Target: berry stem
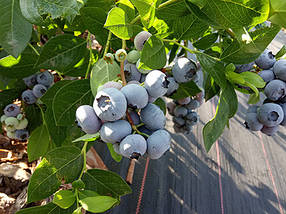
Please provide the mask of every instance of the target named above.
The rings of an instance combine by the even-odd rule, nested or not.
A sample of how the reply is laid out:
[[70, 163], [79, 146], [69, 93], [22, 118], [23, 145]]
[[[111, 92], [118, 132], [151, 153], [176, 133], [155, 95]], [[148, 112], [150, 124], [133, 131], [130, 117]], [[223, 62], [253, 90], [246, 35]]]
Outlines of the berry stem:
[[[120, 62], [120, 66], [121, 70], [120, 68], [120, 73], [122, 81], [123, 86], [125, 86], [127, 84], [124, 72], [124, 62]], [[126, 40], [123, 40], [122, 38], [122, 49], [125, 49], [126, 47]]]
[[109, 49], [111, 37], [112, 37], [112, 33], [110, 30], [109, 32], [106, 44], [103, 56], [105, 56], [107, 53]]
[[161, 41], [166, 42], [173, 43], [181, 47], [187, 51], [193, 54], [200, 53], [200, 52], [193, 50], [192, 50], [181, 44], [177, 41], [176, 40], [162, 39], [161, 40]]
[[85, 141], [84, 144], [83, 149], [82, 147], [81, 153], [83, 156], [83, 167], [80, 175], [78, 179], [81, 179], [86, 169], [86, 150], [88, 142], [89, 141]]
[[28, 44], [33, 50], [36, 54], [37, 56], [41, 56], [40, 55], [39, 53], [31, 43], [28, 43]]
[[85, 75], [85, 79], [88, 79], [89, 73], [91, 67], [93, 55], [92, 50], [92, 43], [91, 38], [91, 34], [88, 30], [88, 35], [87, 39], [89, 46], [89, 53], [90, 51], [89, 62], [88, 67]]

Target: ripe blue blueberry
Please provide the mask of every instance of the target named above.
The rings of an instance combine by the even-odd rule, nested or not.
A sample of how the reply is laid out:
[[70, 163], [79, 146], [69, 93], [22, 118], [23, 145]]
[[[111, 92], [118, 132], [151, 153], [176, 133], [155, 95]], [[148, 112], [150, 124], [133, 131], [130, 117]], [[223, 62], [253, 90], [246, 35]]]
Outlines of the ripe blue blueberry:
[[32, 90], [28, 89], [29, 90], [25, 90], [22, 94], [22, 96], [21, 96], [23, 101], [28, 104], [32, 104], [36, 103], [37, 99], [34, 95]]
[[176, 106], [174, 110], [174, 115], [177, 117], [183, 117], [187, 116], [188, 112], [188, 109], [182, 106]]
[[159, 159], [164, 153], [170, 149], [171, 139], [171, 137], [169, 133], [165, 130], [158, 130], [148, 137], [147, 142], [147, 152], [148, 156], [152, 159]]
[[92, 106], [87, 105], [83, 105], [79, 107], [78, 108], [76, 111], [76, 119], [79, 125], [85, 133], [90, 134], [94, 134], [98, 132], [101, 126], [101, 122], [95, 113], [93, 108], [92, 107]]
[[35, 85], [33, 89], [33, 93], [36, 98], [40, 98], [41, 97], [46, 93], [47, 89], [44, 85], [40, 84], [36, 84], [38, 85]]
[[264, 126], [261, 130], [261, 132], [269, 136], [271, 136], [275, 134], [279, 130], [279, 126], [270, 127]]
[[119, 150], [122, 155], [122, 156], [133, 159], [138, 159], [139, 157], [144, 155], [147, 149], [147, 143], [145, 139], [141, 135], [135, 134], [131, 134], [133, 135], [129, 135], [122, 140], [119, 147]]
[[174, 114], [174, 110], [176, 107], [177, 106], [176, 103], [172, 102], [168, 102], [167, 105], [167, 107], [169, 114], [173, 115]]
[[252, 131], [259, 131], [263, 128], [263, 124], [260, 123], [257, 118], [257, 113], [247, 113], [246, 116], [245, 121], [244, 125], [245, 123], [246, 128], [251, 130]]
[[283, 108], [284, 116], [283, 121], [280, 123], [280, 125], [285, 126], [286, 126], [286, 103], [282, 103], [284, 104], [281, 104], [282, 110]]
[[126, 58], [128, 62], [135, 64], [139, 59], [140, 57], [140, 52], [136, 50], [134, 50], [130, 51], [127, 55], [127, 58]]
[[139, 131], [148, 135], [150, 135], [154, 132], [149, 129], [144, 125], [142, 127], [141, 125], [138, 129]]
[[253, 68], [254, 62], [250, 62], [252, 63], [237, 65], [235, 66], [236, 68], [235, 72], [240, 73], [244, 72], [249, 71]]
[[141, 121], [140, 122], [140, 117], [138, 113], [135, 111], [128, 110], [128, 112], [132, 121], [133, 124], [135, 125], [139, 125]]
[[35, 74], [24, 78], [23, 79], [24, 82], [27, 87], [32, 88], [38, 83], [37, 80], [37, 75]]
[[98, 91], [99, 91], [106, 88], [115, 88], [119, 90], [122, 88], [122, 84], [118, 82], [113, 81], [109, 81], [104, 84], [105, 85], [99, 86]]
[[266, 49], [259, 57], [259, 58], [255, 60], [255, 62], [260, 68], [265, 70], [269, 69], [273, 66], [276, 61], [275, 57], [270, 50]]
[[149, 95], [148, 98], [148, 103], [153, 103], [157, 100], [157, 96], [156, 98]]
[[141, 51], [143, 49], [145, 42], [153, 35], [146, 31], [142, 31], [136, 35], [134, 39], [134, 43], [135, 47], [138, 51]]
[[154, 70], [147, 74], [145, 82], [145, 85], [144, 85], [149, 95], [155, 98], [157, 98], [163, 96], [168, 91], [168, 87], [169, 83], [167, 79], [167, 76], [162, 72], [158, 70]]
[[127, 121], [123, 120], [116, 120], [118, 121], [111, 122], [107, 122], [103, 124], [100, 130], [100, 135], [102, 140], [107, 143], [114, 143], [119, 142], [126, 136], [131, 134], [132, 130], [131, 126]]
[[191, 113], [190, 111], [186, 117], [187, 119], [186, 123], [191, 126], [192, 126], [196, 125], [199, 121], [199, 115], [195, 112], [192, 111]]
[[124, 94], [117, 89], [113, 88], [105, 88], [97, 93], [93, 105], [94, 111], [95, 109], [96, 114], [101, 120], [106, 121], [114, 121], [118, 120], [124, 116], [126, 112], [127, 108], [127, 102], [125, 97]]
[[54, 77], [50, 71], [44, 71], [46, 72], [39, 73], [37, 76], [37, 80], [38, 84], [41, 84], [47, 87], [50, 87], [54, 81]]
[[259, 106], [255, 105], [251, 105], [253, 106], [249, 106], [247, 110], [247, 113], [257, 113]]
[[200, 107], [200, 102], [199, 101], [195, 99], [191, 99], [191, 101], [186, 105], [188, 106], [186, 106], [188, 110], [194, 110]]
[[135, 84], [128, 84], [121, 89], [121, 92], [125, 95], [127, 102], [128, 106], [129, 106], [136, 109], [140, 109], [145, 107], [148, 103], [148, 94], [145, 88], [139, 85]]
[[275, 79], [275, 76], [272, 70], [263, 70], [259, 72], [258, 75], [267, 83]]
[[146, 107], [141, 110], [141, 115], [140, 113], [141, 120], [146, 126], [149, 129], [154, 131], [159, 129], [163, 129], [165, 125], [166, 121], [166, 120], [165, 116], [163, 112], [157, 105], [149, 103]]
[[180, 105], [186, 105], [190, 103], [191, 99], [190, 97], [186, 97], [186, 98], [179, 99], [178, 102]]
[[127, 63], [124, 66], [124, 71], [127, 83], [128, 82], [133, 80], [140, 81], [141, 77], [141, 73], [138, 70], [135, 64]]
[[282, 121], [284, 117], [284, 113], [282, 108], [280, 105], [273, 103], [268, 103], [264, 104], [258, 109], [257, 118], [261, 124], [262, 123], [265, 126], [269, 127], [273, 127], [279, 125]]
[[178, 91], [179, 85], [175, 80], [173, 77], [167, 77], [167, 81], [169, 82], [168, 87], [168, 91], [167, 89], [166, 95], [169, 96], [173, 94], [177, 89]]
[[178, 83], [182, 83], [191, 81], [195, 74], [196, 74], [197, 68], [196, 64], [192, 61], [185, 57], [180, 57], [182, 58], [179, 58], [173, 67], [172, 70], [173, 75], [175, 79]]
[[23, 129], [21, 130], [16, 130], [15, 133], [15, 138], [18, 140], [23, 141], [27, 140], [29, 136], [29, 132], [27, 130]]
[[19, 113], [20, 115], [20, 107], [14, 104], [11, 104], [7, 105], [4, 109], [4, 114], [8, 117], [16, 117]]
[[185, 119], [181, 117], [173, 117], [173, 121], [175, 124], [176, 125], [179, 127], [180, 127], [184, 125], [185, 125]]
[[286, 59], [281, 59], [275, 63], [273, 69], [274, 72], [277, 78], [281, 80], [286, 81]]
[[282, 98], [286, 95], [286, 83], [280, 80], [278, 80], [276, 79], [269, 82], [266, 86], [264, 90], [264, 92], [268, 99], [273, 100], [271, 101], [276, 101]]

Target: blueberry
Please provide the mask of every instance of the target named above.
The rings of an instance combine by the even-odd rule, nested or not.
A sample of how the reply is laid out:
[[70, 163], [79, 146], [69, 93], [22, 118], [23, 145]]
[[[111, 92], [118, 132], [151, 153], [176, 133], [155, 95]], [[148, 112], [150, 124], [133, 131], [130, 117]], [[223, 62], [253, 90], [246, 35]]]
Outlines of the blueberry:
[[169, 81], [168, 83], [167, 77], [164, 73], [158, 70], [154, 70], [147, 74], [145, 82], [145, 87], [148, 92], [149, 95], [155, 98], [157, 98], [163, 96], [168, 91], [168, 87]]
[[135, 84], [131, 84], [124, 86], [121, 90], [121, 92], [125, 95], [127, 102], [128, 106], [129, 106], [136, 109], [140, 109], [145, 107], [148, 103], [148, 94], [145, 88], [139, 85]]
[[92, 107], [92, 106], [87, 105], [83, 105], [79, 107], [78, 107], [76, 111], [76, 119], [79, 125], [85, 133], [90, 134], [94, 134], [98, 132], [101, 126], [101, 122], [95, 113], [93, 108]]
[[33, 75], [32, 75], [28, 77], [23, 78], [23, 80], [26, 86], [30, 88], [32, 88], [38, 83], [37, 80], [37, 75], [35, 74]]
[[261, 130], [261, 132], [269, 136], [271, 136], [275, 134], [279, 129], [279, 126], [270, 127], [264, 126]]
[[249, 71], [253, 68], [254, 62], [250, 62], [252, 63], [237, 65], [235, 66], [236, 68], [235, 72], [240, 73], [244, 72]]
[[280, 105], [273, 103], [267, 103], [265, 104], [264, 104], [258, 109], [257, 118], [259, 121], [259, 122], [268, 127], [273, 127], [279, 125], [282, 121], [284, 117], [284, 113], [282, 108]]
[[112, 81], [110, 81], [106, 82], [103, 86], [102, 84], [101, 88], [98, 88], [98, 92], [99, 91], [106, 88], [115, 88], [119, 90], [123, 87], [121, 83]]
[[181, 117], [173, 117], [173, 122], [179, 127], [186, 125], [185, 124], [185, 119]]
[[126, 136], [131, 134], [132, 130], [131, 126], [127, 121], [123, 120], [116, 120], [118, 121], [111, 122], [107, 122], [103, 124], [100, 130], [100, 135], [102, 140], [107, 143], [114, 143], [119, 142]]
[[189, 112], [187, 116], [186, 115], [187, 120], [186, 123], [191, 126], [192, 126], [196, 125], [199, 121], [199, 115], [195, 112]]
[[138, 51], [141, 51], [143, 49], [145, 42], [153, 35], [146, 31], [142, 31], [136, 35], [134, 39], [134, 43], [135, 47]]
[[24, 115], [20, 113], [21, 114], [18, 114], [16, 118], [19, 120], [20, 120], [24, 119]]
[[11, 128], [16, 129], [17, 125], [18, 127], [19, 121], [14, 117], [9, 117], [5, 119], [5, 124], [7, 128]]
[[47, 89], [44, 85], [40, 84], [36, 84], [38, 85], [35, 85], [33, 89], [33, 93], [36, 98], [40, 98], [41, 97], [46, 93]]
[[122, 155], [122, 156], [133, 159], [138, 159], [139, 157], [144, 155], [147, 149], [147, 144], [145, 139], [141, 135], [135, 134], [131, 134], [133, 135], [129, 135], [122, 140], [119, 147], [119, 150]]
[[171, 140], [171, 136], [170, 135], [167, 131], [163, 130], [158, 130], [148, 137], [147, 142], [147, 152], [148, 156], [152, 159], [159, 159], [164, 153], [170, 149]]
[[101, 120], [106, 121], [114, 121], [118, 120], [124, 116], [126, 112], [127, 108], [127, 102], [125, 97], [124, 94], [117, 89], [113, 88], [107, 88], [98, 92], [95, 98], [93, 105], [93, 107], [97, 115]]
[[141, 121], [140, 122], [140, 117], [136, 111], [132, 111], [128, 110], [129, 115], [134, 125], [139, 125]]
[[148, 98], [148, 103], [153, 103], [158, 99], [149, 95]]
[[15, 132], [13, 131], [7, 131], [6, 134], [8, 138], [12, 139], [16, 139]]
[[246, 116], [245, 121], [244, 125], [245, 123], [246, 128], [251, 130], [252, 131], [259, 131], [263, 128], [263, 124], [260, 123], [257, 118], [257, 113], [247, 113]]
[[186, 105], [190, 103], [191, 99], [190, 97], [186, 97], [186, 98], [179, 99], [178, 102], [180, 105]]
[[120, 144], [118, 143], [114, 143], [113, 146], [114, 152], [120, 155], [122, 155], [120, 152]]
[[54, 81], [54, 77], [51, 72], [47, 71], [43, 72], [37, 75], [37, 80], [38, 84], [41, 84], [47, 87], [50, 87]]
[[120, 49], [116, 51], [115, 56], [115, 57], [118, 62], [124, 62], [127, 56], [127, 54], [125, 50], [124, 49]]
[[264, 92], [268, 99], [273, 100], [271, 101], [276, 101], [280, 99], [286, 95], [286, 83], [280, 80], [273, 80], [267, 84], [264, 90]]
[[146, 107], [141, 110], [141, 115], [140, 113], [141, 120], [146, 126], [149, 129], [154, 131], [159, 129], [163, 129], [165, 125], [166, 121], [166, 120], [165, 116], [163, 112], [159, 107], [154, 104], [149, 103]]
[[172, 102], [168, 102], [167, 105], [167, 107], [169, 114], [173, 115], [174, 114], [174, 110], [176, 106], [176, 103], [175, 103], [171, 101]]
[[174, 110], [174, 115], [177, 117], [185, 117], [188, 113], [188, 109], [184, 107], [180, 106], [176, 106], [176, 108]]
[[18, 140], [23, 141], [27, 140], [29, 136], [29, 132], [28, 131], [23, 129], [24, 130], [16, 130], [15, 133], [15, 138]]
[[248, 110], [247, 108], [247, 113], [257, 113], [259, 106], [255, 105], [251, 105], [253, 106], [249, 106]]
[[20, 107], [14, 104], [11, 104], [7, 105], [4, 109], [4, 114], [8, 117], [16, 117], [19, 113], [20, 115]]
[[281, 59], [275, 63], [273, 69], [274, 72], [277, 78], [281, 80], [286, 81], [286, 59]]
[[134, 50], [130, 51], [127, 55], [127, 58], [126, 58], [128, 62], [135, 64], [139, 59], [140, 57], [140, 52], [136, 50]]
[[23, 129], [27, 128], [28, 122], [29, 121], [25, 118], [21, 120], [20, 119], [18, 125], [15, 126], [15, 127], [17, 130], [22, 129]]
[[273, 66], [276, 61], [275, 57], [270, 50], [266, 49], [259, 57], [259, 58], [255, 60], [255, 62], [260, 68], [265, 70], [269, 69]]
[[282, 103], [284, 104], [281, 104], [282, 110], [283, 108], [284, 116], [283, 121], [280, 123], [280, 125], [285, 126], [286, 126], [286, 103]]
[[148, 73], [152, 71], [147, 69], [141, 68], [139, 68], [140, 62], [140, 58], [136, 63], [136, 67], [140, 73], [144, 74], [148, 74]]
[[33, 104], [36, 103], [37, 99], [34, 95], [32, 90], [28, 89], [29, 90], [25, 90], [22, 94], [22, 99], [25, 103], [29, 104]]
[[108, 63], [111, 64], [114, 62], [114, 58], [113, 54], [109, 53], [106, 53], [103, 59]]
[[130, 81], [126, 84], [128, 85], [131, 84], [135, 84], [139, 85], [142, 84], [138, 81], [134, 80]]
[[177, 89], [178, 91], [179, 85], [175, 80], [173, 77], [167, 77], [167, 81], [169, 82], [168, 87], [168, 91], [167, 89], [166, 95], [169, 96], [173, 94]]
[[197, 70], [197, 68], [196, 64], [187, 58], [185, 57], [180, 57], [175, 64], [172, 69], [172, 73], [175, 79], [178, 83], [182, 83], [190, 81], [194, 76]]
[[141, 73], [138, 70], [135, 64], [127, 63], [124, 66], [124, 71], [126, 79], [127, 82], [128, 80], [128, 82], [133, 80], [140, 81], [141, 77]]
[[148, 135], [150, 135], [154, 132], [149, 129], [144, 125], [142, 127], [141, 125], [138, 129], [139, 131]]
[[259, 72], [258, 75], [267, 83], [275, 79], [275, 76], [272, 70], [263, 70]]
[[1, 116], [1, 123], [5, 123], [5, 120], [8, 118], [5, 114]]

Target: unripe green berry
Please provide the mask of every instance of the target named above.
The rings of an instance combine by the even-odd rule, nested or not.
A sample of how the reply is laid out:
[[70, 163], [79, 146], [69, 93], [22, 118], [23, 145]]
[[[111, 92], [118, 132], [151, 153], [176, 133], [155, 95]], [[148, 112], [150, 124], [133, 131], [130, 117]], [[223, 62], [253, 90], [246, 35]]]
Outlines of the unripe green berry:
[[73, 182], [72, 183], [72, 187], [75, 189], [84, 189], [85, 187], [85, 183], [80, 179], [78, 180], [77, 180]]
[[127, 61], [134, 64], [135, 63], [139, 60], [140, 56], [140, 52], [136, 50], [134, 50], [130, 51], [127, 55]]
[[7, 128], [10, 127], [16, 127], [19, 123], [20, 122], [16, 119], [18, 118], [12, 117], [8, 117], [7, 119], [6, 117], [5, 123]]
[[17, 138], [15, 136], [15, 132], [10, 131], [6, 131], [8, 132], [6, 133], [8, 138], [13, 139]]
[[108, 63], [112, 64], [114, 60], [114, 58], [113, 54], [109, 53], [105, 54], [105, 55], [103, 59]]
[[20, 113], [20, 114], [17, 115], [17, 119], [20, 120], [24, 119], [24, 115]]
[[21, 120], [20, 119], [19, 123], [15, 128], [18, 130], [25, 129], [26, 128], [28, 124], [28, 120], [25, 118]]
[[125, 50], [124, 49], [120, 49], [116, 51], [115, 56], [115, 57], [118, 62], [124, 62], [127, 56], [127, 54]]
[[17, 129], [13, 126], [4, 126], [4, 130], [7, 132], [13, 132]]
[[6, 122], [4, 121], [8, 118], [5, 114], [1, 116], [1, 123]]

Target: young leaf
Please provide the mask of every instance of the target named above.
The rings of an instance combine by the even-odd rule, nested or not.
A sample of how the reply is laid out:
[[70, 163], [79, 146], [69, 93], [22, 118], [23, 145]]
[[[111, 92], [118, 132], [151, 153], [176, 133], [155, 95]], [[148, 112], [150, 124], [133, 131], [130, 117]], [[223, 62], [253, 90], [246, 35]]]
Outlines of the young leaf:
[[28, 187], [28, 197], [27, 201], [28, 203], [40, 200], [50, 196], [51, 195], [58, 190], [59, 186], [61, 185], [61, 181], [58, 178], [56, 172], [56, 168], [51, 165], [46, 159], [43, 159], [34, 172], [30, 180]]
[[19, 0], [0, 0], [0, 44], [8, 53], [17, 58], [27, 45], [31, 37], [32, 30], [32, 26], [22, 15], [19, 4]]
[[116, 199], [112, 197], [108, 196], [96, 196], [94, 197], [86, 197], [79, 200], [79, 202], [85, 210], [90, 211], [88, 212], [100, 213], [104, 212], [111, 208], [116, 204], [120, 202]]
[[100, 136], [99, 133], [95, 133], [97, 134], [87, 134], [83, 136], [72, 141], [73, 143], [75, 142], [79, 142], [84, 141], [89, 142], [97, 140]]
[[190, 82], [180, 84], [178, 90], [170, 97], [176, 100], [194, 96], [201, 92], [201, 90], [194, 81], [190, 81]]
[[113, 145], [110, 143], [108, 143], [106, 144], [109, 150], [111, 156], [116, 162], [120, 162], [122, 160], [122, 156], [118, 154], [114, 151]]
[[78, 106], [85, 104], [90, 104], [92, 103], [94, 98], [93, 98], [90, 87], [89, 82], [89, 80], [85, 79], [83, 80], [79, 80], [71, 81], [70, 80], [68, 84], [65, 84], [61, 87], [58, 90], [53, 98], [52, 103], [52, 107], [54, 116], [56, 123], [56, 125], [61, 126], [68, 126], [73, 124], [75, 120], [75, 113]]
[[264, 80], [257, 74], [252, 72], [244, 72], [239, 74], [245, 81], [252, 84], [257, 88], [264, 88], [266, 84]]
[[59, 70], [57, 71], [63, 72], [71, 68], [80, 61], [82, 56], [86, 54], [87, 50], [86, 45], [86, 40], [69, 34], [63, 34], [65, 35], [60, 35], [53, 38], [48, 41], [44, 46], [39, 58], [36, 66], [39, 68], [48, 69]]
[[272, 23], [277, 24], [285, 28], [286, 26], [286, 3], [285, 1], [277, 0], [270, 0], [271, 8], [271, 13], [269, 19]]
[[91, 72], [90, 85], [93, 95], [96, 96], [98, 87], [109, 81], [111, 81], [117, 78], [120, 73], [120, 68], [116, 62], [111, 63], [113, 64], [108, 63], [103, 59], [101, 59], [97, 61], [97, 62], [94, 66]]
[[128, 17], [129, 21], [130, 20], [134, 19], [135, 15], [135, 9], [132, 3], [128, 0], [120, 0], [115, 3], [117, 4], [119, 8], [123, 9], [126, 13]]
[[30, 162], [37, 159], [45, 154], [48, 150], [50, 142], [49, 134], [46, 126], [45, 125], [41, 125], [33, 131], [29, 139], [28, 148], [27, 147], [28, 158], [29, 162]]
[[145, 43], [143, 48], [141, 56], [140, 61], [150, 68], [153, 69], [159, 69], [165, 66], [167, 61], [165, 47], [163, 42], [155, 36], [151, 36]]
[[209, 34], [203, 37], [194, 43], [193, 42], [193, 46], [199, 49], [200, 49], [204, 50], [209, 48], [217, 41], [218, 35], [217, 33], [212, 33], [210, 34]]
[[73, 205], [76, 199], [76, 198], [74, 194], [71, 190], [60, 190], [56, 192], [53, 199], [53, 203], [64, 209], [66, 209]]
[[131, 189], [127, 183], [118, 175], [117, 174], [110, 171], [103, 170], [97, 169], [91, 169], [84, 173], [82, 180], [84, 181], [84, 182], [86, 186], [85, 190], [95, 190], [101, 195], [110, 195], [114, 197], [117, 197], [125, 195], [131, 193]]
[[16, 214], [68, 214], [72, 213], [75, 208], [76, 208], [76, 204], [74, 202], [74, 205], [67, 209], [62, 209], [56, 205], [51, 202], [43, 206], [36, 206], [19, 210]]
[[275, 56], [276, 59], [278, 60], [286, 54], [286, 45], [283, 45], [281, 49], [279, 51]]

